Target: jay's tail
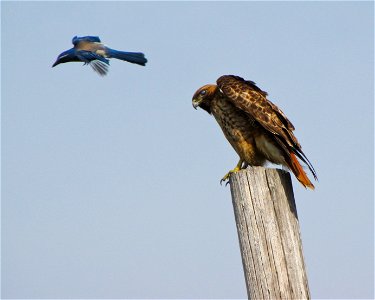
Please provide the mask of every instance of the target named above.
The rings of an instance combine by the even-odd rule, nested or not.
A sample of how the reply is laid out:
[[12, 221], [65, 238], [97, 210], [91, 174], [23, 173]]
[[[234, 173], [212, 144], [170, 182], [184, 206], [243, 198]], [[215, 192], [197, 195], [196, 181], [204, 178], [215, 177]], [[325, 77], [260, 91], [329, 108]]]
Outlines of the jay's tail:
[[114, 58], [122, 60], [144, 66], [147, 62], [147, 59], [146, 59], [144, 54], [139, 52], [130, 52], [120, 51], [109, 48], [107, 48], [106, 51], [108, 58]]

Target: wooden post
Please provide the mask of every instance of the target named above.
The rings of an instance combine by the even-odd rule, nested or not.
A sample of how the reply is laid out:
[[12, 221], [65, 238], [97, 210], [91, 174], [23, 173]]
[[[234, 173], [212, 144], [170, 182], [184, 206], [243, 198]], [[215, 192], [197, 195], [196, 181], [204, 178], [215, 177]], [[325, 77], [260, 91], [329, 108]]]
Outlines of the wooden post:
[[233, 205], [241, 252], [247, 290], [249, 299], [310, 299], [307, 277], [304, 262], [297, 214], [290, 175], [288, 172], [278, 169], [269, 169], [261, 167], [249, 167], [231, 175], [230, 182]]

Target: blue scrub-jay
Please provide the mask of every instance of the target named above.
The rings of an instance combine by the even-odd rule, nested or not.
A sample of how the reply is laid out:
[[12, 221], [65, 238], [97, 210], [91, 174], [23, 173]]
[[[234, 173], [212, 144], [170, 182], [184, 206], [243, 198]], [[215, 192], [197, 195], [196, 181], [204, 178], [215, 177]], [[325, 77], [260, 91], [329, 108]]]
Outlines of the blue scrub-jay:
[[110, 48], [101, 43], [99, 37], [95, 36], [89, 36], [79, 37], [75, 36], [72, 40], [74, 47], [61, 53], [58, 57], [56, 61], [52, 66], [53, 67], [61, 63], [72, 62], [84, 62], [84, 65], [89, 64], [99, 75], [103, 76], [107, 74], [109, 65], [109, 61], [108, 58], [114, 58], [145, 66], [147, 60], [143, 53], [118, 51]]

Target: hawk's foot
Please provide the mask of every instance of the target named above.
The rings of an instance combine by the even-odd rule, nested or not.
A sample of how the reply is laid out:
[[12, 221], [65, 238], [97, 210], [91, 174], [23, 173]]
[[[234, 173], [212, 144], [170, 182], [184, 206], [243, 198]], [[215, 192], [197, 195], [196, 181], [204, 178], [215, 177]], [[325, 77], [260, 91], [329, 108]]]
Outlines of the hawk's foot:
[[223, 181], [224, 182], [228, 180], [228, 182], [226, 182], [226, 186], [229, 182], [229, 179], [232, 174], [237, 172], [241, 170], [242, 169], [242, 165], [244, 161], [242, 160], [240, 160], [234, 169], [229, 171], [220, 181], [220, 183], [221, 185]]

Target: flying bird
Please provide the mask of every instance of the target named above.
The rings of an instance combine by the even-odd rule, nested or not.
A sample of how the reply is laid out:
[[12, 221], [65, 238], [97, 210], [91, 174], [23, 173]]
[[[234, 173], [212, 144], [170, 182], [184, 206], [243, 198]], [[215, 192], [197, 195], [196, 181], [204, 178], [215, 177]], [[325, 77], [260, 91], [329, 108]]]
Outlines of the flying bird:
[[317, 175], [312, 165], [303, 152], [301, 146], [293, 133], [295, 128], [282, 111], [267, 98], [267, 93], [259, 88], [255, 83], [233, 75], [224, 75], [217, 79], [217, 85], [207, 84], [197, 90], [193, 96], [192, 103], [195, 109], [199, 107], [213, 115], [220, 126], [226, 138], [240, 157], [239, 161], [235, 168], [227, 173], [220, 182], [228, 180], [231, 174], [249, 166], [262, 166], [267, 161], [284, 166], [291, 170], [304, 187], [314, 189], [314, 186], [308, 177], [300, 163], [299, 160], [306, 164], [316, 181]]
[[89, 36], [79, 37], [75, 36], [72, 40], [74, 47], [61, 53], [56, 60], [52, 67], [62, 63], [73, 62], [83, 62], [84, 65], [89, 64], [99, 75], [103, 76], [107, 74], [109, 65], [109, 58], [114, 58], [126, 61], [132, 63], [144, 66], [148, 62], [143, 53], [137, 52], [129, 52], [114, 50], [104, 45], [101, 41], [98, 36]]

